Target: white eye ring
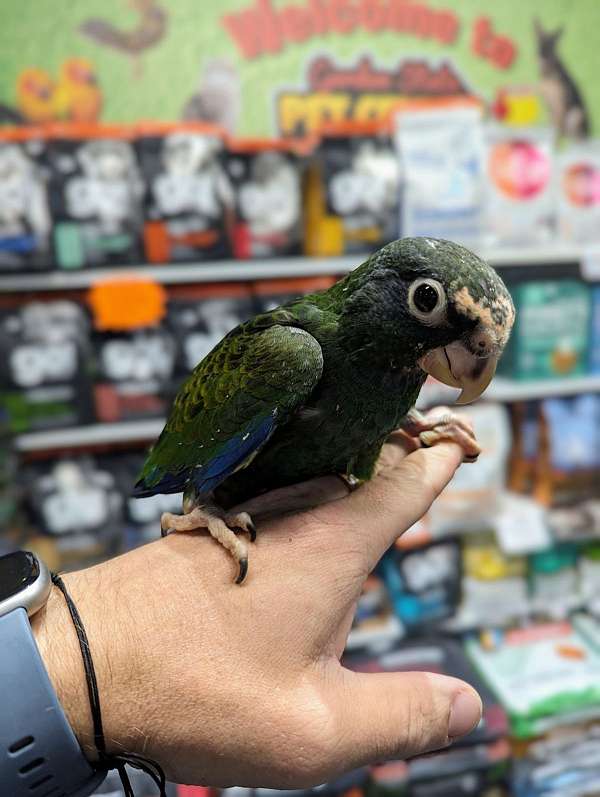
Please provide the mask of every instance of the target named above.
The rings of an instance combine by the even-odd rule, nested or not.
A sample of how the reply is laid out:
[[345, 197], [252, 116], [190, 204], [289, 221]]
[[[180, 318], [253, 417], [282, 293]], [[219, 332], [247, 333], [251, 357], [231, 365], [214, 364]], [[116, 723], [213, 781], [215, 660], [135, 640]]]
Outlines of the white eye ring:
[[[410, 285], [408, 293], [408, 307], [411, 314], [420, 321], [427, 325], [436, 326], [441, 324], [445, 319], [447, 303], [446, 295], [443, 287], [438, 281], [428, 278], [421, 278], [416, 280]], [[417, 306], [419, 299], [417, 292], [423, 285], [433, 289], [437, 295], [437, 300], [436, 304], [432, 306], [430, 310]]]

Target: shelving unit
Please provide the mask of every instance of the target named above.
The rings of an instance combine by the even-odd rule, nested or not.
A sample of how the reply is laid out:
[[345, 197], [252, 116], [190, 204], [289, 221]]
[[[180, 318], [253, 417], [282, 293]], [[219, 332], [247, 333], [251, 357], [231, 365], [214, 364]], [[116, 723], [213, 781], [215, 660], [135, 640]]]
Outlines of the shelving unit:
[[[157, 418], [113, 423], [98, 423], [72, 428], [35, 432], [18, 435], [15, 439], [15, 449], [23, 453], [76, 448], [132, 442], [152, 442], [162, 430], [164, 418]], [[531, 381], [521, 382], [501, 377], [496, 377], [482, 398], [483, 401], [511, 402], [538, 399], [546, 397], [576, 395], [582, 393], [600, 392], [600, 375], [591, 375], [561, 380]], [[424, 407], [440, 403], [451, 403], [459, 391], [436, 383], [428, 383], [425, 387], [418, 406]]]
[[[367, 255], [357, 255], [327, 258], [319, 257], [291, 257], [257, 261], [222, 260], [188, 264], [174, 263], [157, 266], [144, 264], [114, 268], [85, 269], [71, 272], [67, 271], [43, 272], [20, 275], [0, 275], [0, 293], [35, 291], [62, 291], [88, 288], [99, 280], [121, 278], [134, 276], [154, 280], [165, 285], [253, 280], [317, 276], [327, 274], [341, 274], [349, 272], [365, 259]], [[579, 263], [584, 255], [582, 247], [557, 242], [543, 247], [510, 247], [494, 249], [483, 249], [479, 252], [483, 258], [496, 267], [541, 265], [550, 266]]]

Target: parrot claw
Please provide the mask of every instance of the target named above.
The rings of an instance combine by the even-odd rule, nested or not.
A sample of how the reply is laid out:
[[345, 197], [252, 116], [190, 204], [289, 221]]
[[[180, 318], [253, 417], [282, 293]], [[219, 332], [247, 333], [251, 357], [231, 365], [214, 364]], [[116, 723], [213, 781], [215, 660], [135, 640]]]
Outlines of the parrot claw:
[[437, 408], [424, 415], [414, 409], [409, 412], [402, 423], [402, 428], [405, 433], [418, 439], [422, 447], [429, 448], [442, 441], [451, 441], [460, 445], [463, 450], [463, 462], [468, 463], [476, 462], [481, 452], [481, 448], [477, 441], [471, 424], [467, 419], [445, 408]]
[[249, 514], [244, 512], [233, 515], [226, 516], [221, 508], [213, 504], [207, 504], [202, 506], [198, 505], [181, 515], [174, 515], [170, 513], [164, 513], [161, 519], [161, 535], [164, 537], [173, 532], [188, 532], [204, 528], [208, 530], [212, 537], [224, 547], [233, 557], [238, 564], [239, 570], [235, 583], [240, 584], [245, 580], [248, 570], [248, 554], [246, 542], [237, 536], [233, 529], [248, 533], [252, 542], [256, 539], [257, 530]]
[[245, 580], [247, 574], [248, 568], [248, 557], [244, 557], [239, 560], [239, 572], [237, 577], [235, 583], [239, 585]]

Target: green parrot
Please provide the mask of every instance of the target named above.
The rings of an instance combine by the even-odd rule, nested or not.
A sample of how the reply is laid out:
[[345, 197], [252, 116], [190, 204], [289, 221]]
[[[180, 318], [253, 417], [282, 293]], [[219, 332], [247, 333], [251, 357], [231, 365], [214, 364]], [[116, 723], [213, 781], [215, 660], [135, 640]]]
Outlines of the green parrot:
[[327, 291], [311, 294], [257, 316], [233, 329], [196, 367], [177, 394], [164, 429], [149, 454], [133, 493], [137, 497], [184, 491], [183, 516], [164, 513], [161, 522], [163, 533], [205, 528], [235, 557], [239, 567], [236, 583], [243, 581], [248, 567], [248, 546], [236, 530], [248, 533], [253, 542], [257, 531], [247, 512], [227, 513], [233, 506], [264, 492], [326, 474], [339, 474], [354, 486], [372, 477], [381, 448], [392, 431], [402, 428], [428, 446], [442, 439], [454, 439], [462, 445], [467, 459], [475, 460], [480, 450], [467, 424], [456, 415], [423, 417], [413, 408], [428, 373], [448, 385], [463, 388], [459, 403], [474, 401], [489, 385], [515, 318], [511, 297], [496, 271], [466, 248], [443, 239], [404, 238], [386, 245]]

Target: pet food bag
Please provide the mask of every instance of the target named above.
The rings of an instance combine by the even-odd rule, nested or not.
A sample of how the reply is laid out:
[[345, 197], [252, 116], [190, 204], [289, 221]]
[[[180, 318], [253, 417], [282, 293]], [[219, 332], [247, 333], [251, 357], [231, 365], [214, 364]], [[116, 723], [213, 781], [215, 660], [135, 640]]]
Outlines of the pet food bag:
[[400, 167], [389, 132], [374, 124], [346, 123], [324, 129], [309, 171], [306, 187], [306, 254], [320, 256], [371, 251], [398, 237], [398, 205], [400, 178]]
[[145, 182], [143, 239], [146, 258], [151, 263], [180, 262], [210, 260], [227, 257], [231, 254], [229, 239], [233, 220], [233, 190], [225, 168], [223, 135], [219, 128], [203, 124], [147, 124], [138, 126], [136, 146]]
[[39, 131], [29, 128], [0, 128], [0, 272], [16, 273], [50, 268], [52, 263], [51, 248], [51, 218], [48, 198], [46, 152], [46, 144]]
[[559, 178], [558, 183], [558, 215], [559, 233], [564, 239], [584, 243], [600, 243], [600, 140], [572, 144], [560, 153], [558, 161]]
[[53, 239], [55, 256], [58, 267], [67, 270], [109, 265], [114, 266], [139, 263], [142, 259], [140, 241], [143, 186], [130, 129], [114, 126], [99, 127], [83, 125], [77, 127], [55, 126], [49, 142], [50, 184], [50, 198], [54, 224]]
[[480, 108], [473, 105], [443, 104], [438, 107], [426, 107], [403, 110], [396, 115], [396, 129], [395, 140], [402, 166], [403, 184], [400, 215], [402, 236], [432, 236], [469, 244], [477, 243], [482, 235], [484, 180], [484, 150]]
[[553, 132], [547, 128], [515, 129], [491, 125], [486, 128], [486, 181], [485, 226], [488, 245], [509, 244], [528, 245], [546, 243], [554, 234], [556, 207], [556, 188], [554, 178], [554, 141]]

